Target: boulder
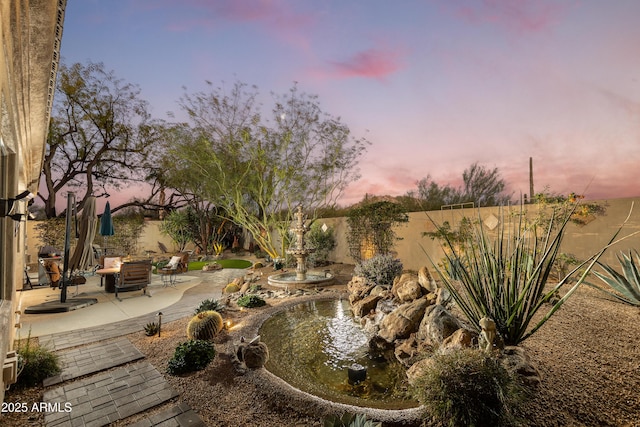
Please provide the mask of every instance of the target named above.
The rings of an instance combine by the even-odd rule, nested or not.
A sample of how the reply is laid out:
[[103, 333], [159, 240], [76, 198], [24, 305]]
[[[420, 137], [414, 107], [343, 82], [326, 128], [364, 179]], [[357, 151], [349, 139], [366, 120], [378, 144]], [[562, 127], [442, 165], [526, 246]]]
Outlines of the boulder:
[[415, 386], [418, 379], [424, 376], [433, 366], [433, 359], [429, 358], [425, 358], [413, 364], [406, 372], [407, 378], [410, 385]]
[[451, 314], [441, 305], [436, 304], [428, 307], [420, 324], [417, 335], [418, 339], [434, 345], [439, 345], [448, 337], [463, 326], [459, 320]]
[[355, 317], [362, 317], [366, 316], [376, 309], [378, 302], [383, 298], [379, 295], [369, 295], [364, 298], [354, 303], [351, 307], [351, 309]]
[[428, 300], [423, 298], [401, 305], [392, 312], [384, 317], [380, 324], [379, 336], [390, 343], [398, 339], [407, 338], [411, 333], [416, 332], [420, 323], [429, 304]]
[[363, 298], [368, 295], [371, 290], [375, 285], [368, 283], [364, 277], [357, 276], [353, 276], [351, 280], [347, 284], [347, 289], [349, 293], [349, 300], [351, 304]]
[[471, 348], [478, 339], [478, 334], [465, 328], [460, 328], [451, 335], [443, 340], [443, 341], [438, 350], [443, 353], [448, 352], [455, 351], [459, 350], [463, 348]]
[[418, 282], [423, 289], [427, 292], [435, 292], [437, 288], [436, 282], [426, 266], [424, 266], [419, 269], [418, 274]]
[[444, 288], [437, 288], [436, 292], [435, 293], [437, 297], [436, 304], [441, 305], [446, 308], [452, 302], [452, 298], [451, 294], [448, 289]]
[[418, 356], [418, 343], [415, 337], [412, 333], [409, 338], [403, 341], [395, 347], [394, 353], [397, 360], [405, 366], [409, 367], [415, 363]]
[[236, 350], [236, 354], [240, 362], [244, 362], [245, 366], [250, 369], [257, 369], [263, 367], [265, 363], [269, 360], [269, 354], [267, 346], [265, 343], [256, 340], [247, 344], [241, 343]]
[[535, 387], [539, 385], [541, 380], [540, 374], [537, 368], [523, 348], [515, 346], [506, 346], [503, 351], [500, 361], [506, 370], [520, 379], [525, 386], [531, 387]]
[[400, 276], [395, 278], [391, 291], [394, 296], [402, 302], [412, 301], [421, 297], [422, 295], [422, 289], [418, 282], [418, 276], [413, 273], [404, 273]]

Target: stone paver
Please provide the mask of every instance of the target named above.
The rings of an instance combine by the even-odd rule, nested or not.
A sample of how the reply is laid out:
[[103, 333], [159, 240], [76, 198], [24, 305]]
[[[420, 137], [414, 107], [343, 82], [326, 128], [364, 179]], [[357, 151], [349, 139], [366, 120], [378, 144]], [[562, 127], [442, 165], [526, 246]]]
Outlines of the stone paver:
[[46, 412], [45, 417], [45, 423], [46, 427], [57, 426], [74, 426], [78, 425], [93, 426], [102, 426], [144, 411], [161, 404], [179, 395], [169, 385], [159, 371], [148, 362], [143, 361], [89, 377], [46, 391], [43, 396], [43, 402], [52, 407], [58, 406], [62, 410], [55, 412]]
[[180, 427], [184, 426], [201, 427], [206, 426], [200, 417], [185, 403], [181, 403], [181, 404], [174, 406], [167, 410], [153, 415], [140, 421], [130, 425], [130, 427], [152, 427], [156, 426], [169, 427]]
[[86, 375], [95, 373], [144, 358], [144, 356], [127, 338], [121, 338], [111, 341], [105, 341], [89, 345], [56, 352], [60, 356], [60, 361], [63, 368], [61, 373], [53, 377], [48, 378], [44, 380], [43, 385], [48, 386], [54, 385], [66, 381]]

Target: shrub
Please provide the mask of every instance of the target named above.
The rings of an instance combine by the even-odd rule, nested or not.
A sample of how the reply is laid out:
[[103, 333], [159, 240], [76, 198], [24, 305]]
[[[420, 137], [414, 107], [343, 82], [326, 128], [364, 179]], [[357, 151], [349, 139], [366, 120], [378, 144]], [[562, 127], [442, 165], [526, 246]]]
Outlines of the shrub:
[[57, 374], [61, 371], [58, 355], [38, 345], [32, 345], [31, 340], [29, 335], [24, 345], [19, 345], [16, 351], [19, 356], [19, 370], [21, 371], [18, 376], [16, 386], [19, 387], [32, 387], [42, 383], [43, 380]]
[[174, 376], [203, 369], [213, 360], [216, 354], [215, 347], [211, 342], [202, 340], [190, 340], [177, 346], [173, 356], [169, 361], [167, 369], [167, 373]]
[[187, 326], [187, 338], [191, 340], [212, 340], [223, 328], [223, 320], [220, 314], [215, 311], [204, 311], [195, 315], [189, 322]]
[[368, 420], [366, 416], [361, 414], [357, 414], [345, 413], [341, 417], [335, 416], [331, 416], [325, 419], [323, 423], [323, 427], [382, 427], [382, 423]]
[[250, 295], [245, 295], [241, 297], [237, 300], [237, 304], [242, 307], [249, 308], [260, 307], [266, 305], [265, 300], [259, 296], [254, 294], [248, 294]]
[[622, 275], [609, 265], [598, 263], [603, 268], [605, 273], [594, 271], [594, 275], [604, 282], [610, 288], [615, 292], [612, 292], [589, 283], [589, 285], [607, 294], [624, 303], [635, 306], [640, 306], [640, 256], [636, 250], [634, 259], [634, 254], [630, 251], [628, 255], [623, 253], [618, 254], [618, 260], [622, 269]]
[[214, 311], [221, 312], [225, 310], [225, 306], [217, 300], [213, 299], [207, 299], [202, 301], [196, 309], [194, 315], [204, 311]]
[[402, 273], [403, 266], [400, 260], [395, 258], [391, 255], [377, 255], [356, 265], [354, 271], [354, 275], [366, 278], [368, 280], [376, 284], [383, 286], [389, 286], [393, 284], [394, 278]]
[[427, 409], [428, 413], [444, 424], [451, 426], [491, 426], [510, 425], [510, 406], [517, 402], [518, 390], [514, 380], [496, 358], [491, 355], [475, 349], [464, 349], [456, 352], [434, 355], [429, 366], [424, 371], [421, 377], [416, 379], [413, 391], [418, 401]]
[[159, 324], [158, 324], [154, 322], [149, 322], [144, 328], [146, 336], [153, 336], [157, 334], [159, 330]]
[[313, 223], [305, 237], [309, 247], [314, 248], [314, 252], [310, 253], [307, 260], [310, 266], [315, 267], [325, 265], [328, 260], [329, 253], [335, 248], [336, 244], [335, 236], [331, 227], [326, 228], [324, 232], [321, 225], [317, 223]]

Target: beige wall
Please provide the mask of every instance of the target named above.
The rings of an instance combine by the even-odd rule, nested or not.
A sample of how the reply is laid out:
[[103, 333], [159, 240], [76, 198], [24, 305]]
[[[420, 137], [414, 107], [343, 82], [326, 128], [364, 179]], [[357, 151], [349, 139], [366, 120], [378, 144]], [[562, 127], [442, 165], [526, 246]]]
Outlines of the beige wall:
[[[466, 209], [409, 213], [409, 222], [396, 227], [397, 236], [401, 238], [396, 244], [394, 248], [406, 269], [417, 270], [424, 265], [430, 265], [425, 252], [435, 260], [442, 259], [442, 250], [438, 242], [422, 236], [425, 231], [431, 231], [435, 229], [429, 218], [438, 224], [448, 221], [455, 227], [464, 216], [474, 219], [479, 215], [483, 222], [491, 215], [500, 216], [500, 208]], [[587, 259], [605, 245], [628, 215], [631, 205], [635, 200], [635, 208], [620, 237], [640, 229], [640, 198], [633, 199], [617, 199], [597, 201], [606, 208], [606, 215], [597, 217], [584, 226], [569, 224], [566, 232], [561, 251], [570, 254], [581, 260]], [[347, 241], [348, 225], [345, 217], [336, 218], [318, 219], [317, 222], [332, 227], [337, 241], [337, 247], [330, 255], [331, 262], [354, 263], [349, 254]], [[138, 255], [142, 255], [148, 250], [159, 252], [158, 241], [162, 241], [171, 252], [177, 250], [171, 239], [159, 232], [160, 221], [146, 221], [144, 230], [138, 244]], [[611, 248], [602, 259], [605, 263], [618, 264], [615, 257], [617, 252], [634, 248], [640, 250], [640, 234], [624, 241]], [[37, 251], [41, 244], [35, 237], [35, 221], [29, 221], [28, 226], [28, 247], [27, 252], [33, 263], [37, 261]], [[508, 218], [516, 218], [520, 207], [505, 208], [514, 215], [504, 215]], [[97, 235], [96, 244], [102, 244], [102, 237]], [[528, 205], [526, 209], [535, 209], [535, 206]]]

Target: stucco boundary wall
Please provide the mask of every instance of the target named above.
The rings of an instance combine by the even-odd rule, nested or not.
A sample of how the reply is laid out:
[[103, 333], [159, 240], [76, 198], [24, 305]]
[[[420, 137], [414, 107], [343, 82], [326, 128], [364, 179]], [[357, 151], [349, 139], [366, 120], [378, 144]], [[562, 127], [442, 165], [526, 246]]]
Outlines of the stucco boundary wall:
[[[399, 239], [394, 248], [405, 269], [414, 270], [430, 265], [427, 254], [436, 261], [443, 259], [443, 253], [439, 241], [423, 236], [424, 232], [435, 231], [432, 219], [437, 225], [448, 221], [455, 230], [464, 216], [476, 221], [479, 216], [481, 222], [492, 225], [493, 217], [507, 221], [517, 221], [520, 211], [520, 205], [500, 208], [496, 207], [457, 209], [409, 213], [409, 221], [394, 228]], [[604, 215], [594, 217], [585, 225], [569, 224], [561, 248], [561, 252], [571, 254], [581, 261], [588, 258], [604, 247], [628, 215], [633, 202], [634, 208], [630, 218], [619, 237], [626, 236], [640, 229], [640, 197], [593, 201], [607, 208]], [[171, 252], [176, 252], [177, 248], [170, 238], [159, 231], [159, 221], [146, 221], [146, 225], [138, 242], [138, 255], [145, 255], [147, 251], [153, 251], [153, 256], [162, 257], [158, 247], [158, 242], [162, 242]], [[332, 227], [338, 244], [330, 256], [330, 261], [353, 264], [354, 260], [350, 257], [347, 240], [348, 227], [346, 217], [316, 219], [318, 223]], [[617, 244], [606, 252], [601, 261], [618, 266], [616, 255], [621, 251], [640, 250], [640, 233]], [[29, 221], [27, 239], [30, 264], [37, 262], [37, 252], [41, 244], [36, 237], [34, 229], [36, 221]], [[488, 225], [483, 225], [490, 236], [494, 236], [498, 227], [491, 229]], [[526, 205], [524, 209], [535, 215], [536, 205]], [[102, 237], [98, 235], [95, 240], [97, 244], [102, 244]]]

